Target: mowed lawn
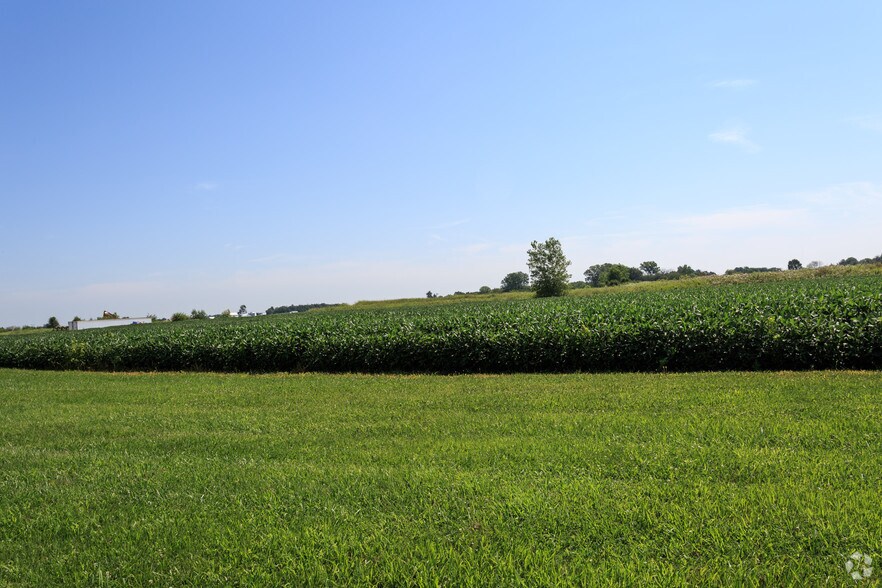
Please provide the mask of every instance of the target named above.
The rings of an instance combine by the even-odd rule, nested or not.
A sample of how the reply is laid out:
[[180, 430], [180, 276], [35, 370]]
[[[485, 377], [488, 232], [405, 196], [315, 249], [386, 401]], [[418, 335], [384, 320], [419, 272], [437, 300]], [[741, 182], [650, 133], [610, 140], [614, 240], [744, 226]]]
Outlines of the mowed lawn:
[[844, 566], [850, 553], [868, 553], [875, 559], [871, 578], [857, 585], [878, 585], [882, 566], [882, 373], [868, 372], [454, 376], [120, 374], [0, 370], [0, 586], [486, 585], [856, 585]]

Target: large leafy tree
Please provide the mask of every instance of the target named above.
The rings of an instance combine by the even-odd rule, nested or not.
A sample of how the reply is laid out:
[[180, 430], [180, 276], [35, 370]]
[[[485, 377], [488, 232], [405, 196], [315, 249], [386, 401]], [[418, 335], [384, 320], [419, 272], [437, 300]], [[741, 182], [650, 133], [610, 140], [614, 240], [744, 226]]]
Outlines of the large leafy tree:
[[592, 286], [597, 287], [601, 285], [601, 276], [607, 271], [611, 264], [607, 263], [602, 264], [595, 264], [590, 267], [584, 272], [585, 280], [588, 283]]
[[538, 297], [562, 296], [570, 283], [571, 276], [566, 269], [572, 263], [565, 257], [560, 242], [552, 236], [543, 243], [534, 240], [528, 253], [528, 266], [533, 289]]
[[505, 292], [528, 289], [529, 283], [529, 276], [523, 272], [513, 272], [506, 275], [501, 282], [501, 290]]
[[595, 287], [608, 286], [613, 286], [632, 281], [636, 281], [641, 279], [643, 275], [640, 269], [629, 267], [623, 264], [604, 263], [591, 266], [584, 273], [586, 278], [586, 282]]
[[657, 262], [653, 261], [645, 261], [640, 264], [639, 269], [644, 273], [649, 276], [653, 276], [657, 275], [661, 273], [661, 269]]
[[606, 271], [605, 275], [601, 275], [601, 285], [608, 286], [613, 286], [625, 283], [631, 280], [631, 275], [630, 268], [622, 264], [611, 264], [609, 268]]

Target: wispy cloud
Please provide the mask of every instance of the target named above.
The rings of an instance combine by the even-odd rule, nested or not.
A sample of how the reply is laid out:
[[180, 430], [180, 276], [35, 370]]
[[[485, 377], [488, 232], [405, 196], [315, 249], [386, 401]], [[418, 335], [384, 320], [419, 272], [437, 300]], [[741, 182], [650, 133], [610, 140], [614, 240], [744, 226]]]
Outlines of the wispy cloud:
[[726, 80], [722, 80], [711, 83], [711, 86], [716, 88], [735, 89], [742, 89], [757, 85], [759, 82], [754, 79], [730, 79]]
[[821, 190], [801, 194], [802, 199], [811, 204], [827, 206], [839, 211], [858, 210], [866, 214], [872, 211], [882, 210], [882, 186], [877, 185], [870, 182], [850, 182], [830, 186]]
[[877, 116], [870, 115], [866, 116], [851, 117], [846, 121], [862, 129], [877, 132], [882, 132], [882, 116]]
[[481, 253], [490, 250], [495, 246], [491, 243], [479, 242], [467, 245], [466, 245], [457, 249], [459, 252], [471, 255]]
[[435, 230], [441, 230], [463, 225], [471, 222], [471, 218], [465, 218], [461, 219], [440, 223], [429, 228]]
[[511, 243], [502, 245], [498, 248], [499, 252], [505, 254], [521, 254], [526, 255], [528, 248], [527, 244], [521, 243]]
[[708, 231], [747, 230], [774, 227], [795, 226], [805, 221], [807, 212], [804, 208], [774, 208], [763, 206], [754, 207], [729, 209], [705, 214], [684, 216], [668, 219], [669, 224], [688, 230]]
[[215, 182], [207, 181], [197, 183], [194, 187], [195, 190], [201, 192], [209, 192], [217, 190], [219, 188], [219, 184]]
[[760, 146], [747, 137], [748, 129], [737, 127], [733, 128], [725, 129], [710, 134], [708, 137], [711, 141], [719, 143], [736, 145], [749, 152], [756, 152], [760, 150]]
[[257, 265], [290, 265], [307, 263], [311, 261], [316, 261], [318, 257], [300, 254], [286, 253], [275, 253], [264, 256], [248, 259], [246, 262]]

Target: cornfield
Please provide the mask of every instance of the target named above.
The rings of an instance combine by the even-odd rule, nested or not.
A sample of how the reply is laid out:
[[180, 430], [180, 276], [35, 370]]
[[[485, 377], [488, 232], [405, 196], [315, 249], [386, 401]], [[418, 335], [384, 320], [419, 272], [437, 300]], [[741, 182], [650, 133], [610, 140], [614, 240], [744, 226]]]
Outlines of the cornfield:
[[73, 370], [270, 372], [277, 371], [470, 373], [741, 370], [882, 369], [882, 276], [854, 277], [728, 285], [680, 290], [610, 293], [598, 296], [468, 303], [393, 310], [352, 310], [219, 321], [191, 321], [74, 332], [55, 332], [0, 338], [0, 367]]

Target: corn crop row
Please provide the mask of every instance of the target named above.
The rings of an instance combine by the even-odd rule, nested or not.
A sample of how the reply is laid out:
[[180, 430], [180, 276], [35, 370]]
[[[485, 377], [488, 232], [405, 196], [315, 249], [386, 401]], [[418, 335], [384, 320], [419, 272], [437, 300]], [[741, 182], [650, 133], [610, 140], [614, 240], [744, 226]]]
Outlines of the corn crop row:
[[347, 372], [424, 372], [447, 373], [482, 372], [658, 371], [818, 369], [833, 368], [882, 369], [882, 278], [875, 276], [721, 286], [699, 289], [453, 305], [393, 311], [348, 311], [216, 321], [197, 321], [72, 332], [61, 332], [3, 337], [0, 341], [0, 367], [99, 370], [195, 370], [237, 372], [303, 371]]

